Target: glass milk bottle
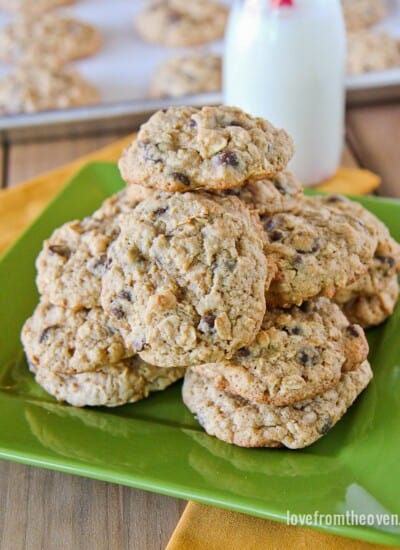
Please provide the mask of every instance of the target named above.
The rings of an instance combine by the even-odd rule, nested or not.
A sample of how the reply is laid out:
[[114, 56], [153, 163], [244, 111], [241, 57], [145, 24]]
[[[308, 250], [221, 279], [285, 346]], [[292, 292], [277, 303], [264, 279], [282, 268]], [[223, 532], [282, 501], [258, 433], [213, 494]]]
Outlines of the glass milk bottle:
[[296, 152], [290, 167], [306, 186], [315, 184], [331, 176], [339, 166], [343, 146], [345, 97], [344, 81], [345, 73], [345, 29], [339, 0], [235, 0], [228, 23], [225, 44], [224, 75], [224, 100], [226, 104], [240, 107], [251, 114], [263, 117], [288, 131], [295, 140]]

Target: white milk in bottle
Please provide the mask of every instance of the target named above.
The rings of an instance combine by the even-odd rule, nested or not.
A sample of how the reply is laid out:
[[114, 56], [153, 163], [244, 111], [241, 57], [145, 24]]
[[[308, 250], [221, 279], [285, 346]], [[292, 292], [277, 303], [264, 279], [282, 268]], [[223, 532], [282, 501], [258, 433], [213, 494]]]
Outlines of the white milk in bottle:
[[285, 129], [294, 137], [296, 152], [290, 167], [306, 186], [315, 184], [332, 175], [339, 166], [343, 146], [345, 94], [344, 86], [345, 68], [345, 29], [339, 0], [235, 0], [228, 23], [225, 44], [224, 75], [224, 100], [226, 104], [240, 107], [253, 115], [264, 117], [277, 126]]

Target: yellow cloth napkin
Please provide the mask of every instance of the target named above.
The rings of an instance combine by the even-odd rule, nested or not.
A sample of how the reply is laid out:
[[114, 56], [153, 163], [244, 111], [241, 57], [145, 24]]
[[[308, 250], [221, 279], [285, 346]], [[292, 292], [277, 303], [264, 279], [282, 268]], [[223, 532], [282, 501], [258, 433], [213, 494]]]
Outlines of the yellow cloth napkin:
[[[353, 541], [303, 528], [286, 525], [192, 503], [189, 503], [168, 545], [168, 550], [257, 550], [326, 549], [346, 548], [352, 550], [364, 550], [383, 547]], [[0, 191], [0, 253], [2, 253], [37, 216], [76, 171], [89, 161], [117, 161], [122, 149], [132, 140], [133, 136], [129, 136], [109, 146], [70, 164], [14, 187]], [[368, 194], [379, 186], [380, 178], [369, 171], [346, 168], [340, 168], [336, 175], [317, 188], [325, 191], [358, 194]]]

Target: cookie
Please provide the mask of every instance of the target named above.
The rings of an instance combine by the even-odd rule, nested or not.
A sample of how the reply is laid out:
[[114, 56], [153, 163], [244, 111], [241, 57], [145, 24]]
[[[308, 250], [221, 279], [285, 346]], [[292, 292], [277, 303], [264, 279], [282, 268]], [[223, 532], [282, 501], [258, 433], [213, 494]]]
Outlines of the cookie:
[[220, 106], [199, 108], [189, 107], [174, 107], [155, 113], [140, 129], [137, 139], [124, 151], [119, 163], [122, 178], [128, 183], [140, 183], [144, 186], [172, 192], [197, 189], [216, 190], [241, 186], [246, 182], [273, 177], [286, 166], [294, 152], [293, 142], [284, 130], [277, 130], [268, 122], [260, 118], [254, 118], [237, 108]]
[[211, 378], [216, 388], [253, 402], [284, 406], [306, 399], [312, 398], [337, 385], [340, 379], [342, 372], [356, 368], [367, 358], [368, 346], [362, 327], [350, 324], [338, 306], [324, 298], [318, 298], [304, 303], [300, 308], [295, 306], [288, 310], [276, 309], [267, 311], [261, 329], [254, 342], [247, 347], [239, 349], [231, 360], [218, 363], [196, 366], [192, 371], [203, 377]]
[[149, 3], [136, 17], [134, 21], [134, 28], [141, 38], [148, 42], [160, 44], [167, 46], [190, 46], [209, 42], [221, 38], [224, 33], [228, 12], [228, 8], [222, 4], [208, 0], [156, 0]]
[[279, 447], [284, 446], [291, 449], [303, 448], [313, 443], [323, 436], [338, 422], [372, 378], [372, 372], [368, 361], [364, 361], [357, 369], [344, 372], [337, 386], [311, 400], [300, 401], [291, 406], [282, 407], [253, 403], [240, 397], [236, 397], [217, 389], [215, 381], [201, 376], [190, 368], [186, 371], [182, 393], [184, 403], [195, 416], [207, 433], [229, 443], [245, 447]]
[[210, 54], [203, 55], [193, 55], [182, 57], [168, 59], [157, 69], [152, 78], [150, 89], [150, 96], [155, 98], [174, 97], [182, 97], [195, 94], [219, 91], [221, 88], [221, 56]]
[[376, 71], [380, 71], [400, 66], [400, 43], [399, 39], [384, 32], [372, 32], [368, 30], [349, 33], [347, 39], [347, 73], [352, 75]]
[[[375, 225], [365, 220], [361, 221], [351, 213], [352, 202], [348, 200], [349, 208], [347, 212], [336, 209], [330, 201], [323, 198], [305, 198], [300, 213], [280, 213], [273, 216], [261, 216], [265, 234], [267, 256], [273, 259], [276, 265], [276, 272], [266, 294], [267, 305], [271, 307], [287, 307], [300, 304], [307, 299], [317, 296], [333, 297], [339, 288], [345, 288], [368, 270], [377, 246], [377, 238]], [[358, 212], [358, 205], [353, 208]]]
[[[379, 324], [392, 314], [397, 300], [399, 290], [397, 276], [400, 271], [400, 245], [391, 236], [386, 226], [378, 219], [359, 205], [357, 215], [360, 220], [366, 218], [374, 223], [377, 231], [378, 245], [368, 271], [351, 285], [337, 292], [333, 300], [342, 307], [347, 317], [353, 322], [358, 322], [363, 328]], [[336, 207], [346, 210], [349, 202], [341, 200], [339, 196], [334, 203]]]
[[6, 0], [0, 0], [0, 8], [11, 12], [30, 13], [40, 13], [54, 9], [62, 6], [71, 4], [75, 3], [75, 0]]
[[342, 7], [347, 29], [351, 31], [366, 28], [378, 22], [386, 16], [387, 12], [386, 3], [382, 0], [341, 0]]
[[369, 294], [362, 291], [353, 291], [350, 299], [341, 304], [340, 303], [342, 296], [340, 295], [335, 299], [341, 306], [345, 314], [351, 322], [357, 323], [366, 328], [380, 324], [386, 320], [393, 312], [399, 297], [399, 284], [397, 274], [390, 277], [374, 278], [379, 288], [374, 294]]
[[107, 267], [102, 282], [101, 302], [111, 321], [121, 332], [128, 348], [138, 352], [145, 361], [161, 367], [184, 366], [217, 361], [231, 357], [236, 350], [249, 344], [258, 332], [265, 312], [264, 288], [267, 275], [267, 262], [263, 252], [262, 229], [257, 218], [235, 197], [220, 198], [200, 193], [171, 194], [159, 193], [143, 201], [130, 213], [120, 217], [120, 234], [109, 249]]
[[46, 66], [34, 66], [24, 65], [17, 68], [7, 76], [0, 80], [0, 115], [9, 115], [78, 107], [97, 103], [99, 99], [98, 91], [94, 86], [85, 80], [75, 71]]
[[219, 193], [223, 196], [232, 195], [236, 196], [250, 207], [258, 211], [261, 216], [270, 216], [277, 213], [282, 212], [296, 211], [301, 209], [303, 198], [303, 188], [301, 184], [294, 174], [288, 170], [284, 170], [271, 179], [260, 180], [255, 182], [249, 183], [240, 187], [228, 189]]
[[86, 23], [67, 17], [60, 17], [51, 13], [43, 14], [27, 14], [13, 21], [0, 31], [0, 58], [5, 61], [12, 62], [26, 62], [30, 64], [42, 64], [46, 61], [50, 64], [59, 65], [75, 59], [83, 58], [94, 54], [101, 47], [101, 36], [98, 30]]
[[119, 226], [116, 220], [118, 214], [132, 210], [145, 194], [146, 190], [136, 186], [131, 186], [115, 196], [106, 200], [102, 207], [91, 216], [81, 221], [77, 220], [67, 223], [55, 230], [50, 238], [46, 240], [36, 262], [37, 274], [37, 284], [39, 291], [50, 303], [74, 309], [98, 307], [101, 288], [101, 278], [105, 269], [108, 247], [119, 233]]
[[66, 374], [72, 374], [94, 370], [105, 365], [114, 364], [131, 355], [127, 350], [120, 335], [107, 321], [103, 310], [99, 307], [91, 309], [82, 309], [74, 311], [53, 305], [43, 300], [37, 307], [31, 318], [26, 321], [21, 334], [23, 346], [31, 364], [46, 370]]
[[35, 373], [35, 381], [59, 401], [64, 401], [76, 407], [91, 406], [102, 406], [113, 407], [135, 402], [148, 397], [151, 392], [163, 390], [183, 376], [184, 369], [161, 369], [145, 363], [137, 355], [114, 365], [108, 365], [91, 372], [83, 372], [75, 374], [65, 374], [31, 366], [31, 370]]

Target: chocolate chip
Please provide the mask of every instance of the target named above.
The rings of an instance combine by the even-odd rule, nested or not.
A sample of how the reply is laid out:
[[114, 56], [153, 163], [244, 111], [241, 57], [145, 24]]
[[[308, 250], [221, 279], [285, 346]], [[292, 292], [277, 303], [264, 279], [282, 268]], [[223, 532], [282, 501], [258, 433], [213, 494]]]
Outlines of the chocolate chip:
[[168, 24], [174, 24], [182, 20], [182, 14], [176, 11], [172, 11], [170, 12], [169, 12], [166, 18], [167, 25]]
[[154, 216], [159, 216], [163, 214], [168, 211], [168, 207], [161, 207], [157, 209], [153, 212], [154, 214]]
[[313, 240], [313, 245], [312, 243], [311, 248], [306, 249], [296, 248], [296, 250], [299, 254], [303, 254], [316, 253], [320, 248], [320, 242], [318, 238], [317, 238]]
[[264, 230], [268, 232], [272, 230], [275, 226], [275, 222], [273, 218], [269, 218], [264, 224]]
[[221, 152], [216, 155], [217, 163], [220, 165], [235, 167], [239, 166], [239, 160], [236, 153], [235, 152], [228, 149], [225, 149], [227, 150]]
[[324, 421], [321, 428], [320, 427], [319, 433], [322, 435], [326, 434], [330, 429], [331, 428], [333, 423], [331, 417], [327, 416], [324, 420]]
[[282, 240], [284, 236], [282, 232], [278, 230], [276, 230], [271, 232], [269, 236], [271, 242], [274, 242]]
[[310, 346], [300, 350], [296, 355], [297, 362], [304, 366], [314, 366], [318, 361], [320, 355], [317, 349]]
[[313, 306], [312, 302], [308, 301], [304, 301], [300, 306], [301, 311], [306, 312], [304, 313], [309, 313], [313, 311]]
[[225, 265], [228, 270], [228, 271], [233, 272], [235, 269], [237, 265], [237, 262], [234, 260], [227, 260], [225, 263]]
[[118, 293], [118, 298], [120, 298], [127, 301], [131, 302], [132, 300], [132, 299], [131, 295], [129, 291], [124, 290]]
[[237, 196], [240, 194], [241, 188], [230, 188], [232, 189], [228, 189], [224, 190], [224, 194], [228, 196]]
[[50, 333], [53, 330], [60, 328], [60, 326], [58, 325], [51, 325], [53, 326], [46, 327], [42, 332], [39, 339], [39, 343], [41, 344], [47, 341]]
[[299, 265], [303, 263], [303, 259], [300, 255], [296, 255], [293, 259], [293, 264], [295, 265]]
[[189, 120], [189, 125], [192, 129], [193, 128], [197, 127], [197, 123], [195, 119], [191, 118]]
[[66, 258], [69, 258], [71, 255], [71, 249], [64, 245], [50, 245], [49, 248], [50, 252]]
[[330, 196], [325, 200], [329, 203], [333, 203], [344, 202], [344, 198], [339, 195], [334, 195]]
[[273, 183], [276, 189], [283, 195], [289, 194], [288, 193], [287, 188], [279, 181], [278, 180], [274, 180]]
[[113, 307], [110, 311], [111, 315], [115, 317], [115, 318], [119, 320], [125, 317], [125, 313], [122, 308], [118, 307]]
[[240, 348], [236, 353], [237, 356], [240, 357], [248, 357], [250, 354], [250, 350], [248, 348], [244, 347], [242, 348]]
[[234, 121], [229, 122], [227, 126], [243, 127], [243, 125], [237, 121], [233, 120]]
[[395, 263], [395, 259], [392, 257], [388, 256], [376, 255], [375, 258], [380, 262], [386, 264], [391, 268], [394, 267]]
[[287, 327], [288, 326], [282, 328], [287, 334], [292, 335], [301, 335], [302, 333], [302, 328], [297, 325], [293, 325], [295, 326]]
[[171, 177], [175, 180], [181, 183], [186, 186], [190, 186], [190, 180], [188, 176], [182, 173], [178, 172], [173, 172], [172, 174], [171, 172]]
[[93, 269], [97, 269], [99, 267], [106, 266], [108, 262], [107, 261], [107, 257], [108, 256], [104, 255], [97, 259], [93, 265]]
[[202, 317], [202, 321], [206, 324], [212, 329], [214, 328], [214, 327], [216, 316], [212, 314], [209, 314]]
[[354, 337], [360, 337], [360, 333], [358, 327], [355, 325], [349, 325], [346, 329], [346, 330], [348, 333], [350, 335]]

